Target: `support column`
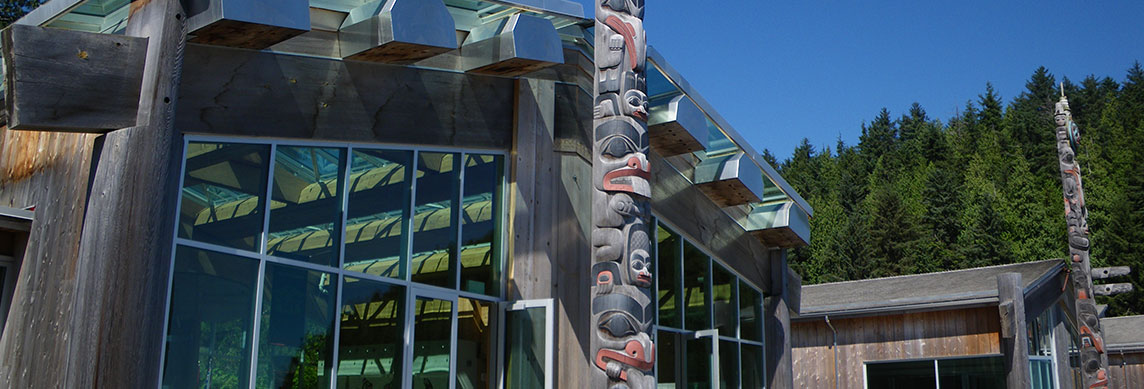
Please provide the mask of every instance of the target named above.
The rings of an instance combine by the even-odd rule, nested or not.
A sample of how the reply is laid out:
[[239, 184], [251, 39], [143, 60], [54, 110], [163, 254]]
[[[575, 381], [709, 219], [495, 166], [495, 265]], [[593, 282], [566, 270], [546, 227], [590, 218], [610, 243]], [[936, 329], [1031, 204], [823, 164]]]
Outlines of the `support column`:
[[787, 270], [788, 266], [785, 249], [773, 249], [768, 254], [771, 271], [771, 294], [764, 299], [765, 331], [765, 350], [767, 387], [774, 389], [787, 389], [794, 388], [793, 381], [793, 366], [790, 333], [791, 335], [790, 310], [787, 301]]
[[1005, 273], [997, 276], [997, 282], [999, 302], [999, 309], [1002, 332], [1001, 345], [1006, 376], [1007, 387], [1013, 389], [1029, 388], [1031, 380], [1028, 351], [1028, 334], [1026, 328], [1024, 297], [1021, 275], [1017, 273]]
[[157, 385], [163, 339], [167, 287], [181, 156], [181, 134], [172, 126], [186, 35], [185, 26], [186, 17], [179, 0], [132, 1], [126, 35], [149, 38], [136, 127], [117, 130], [106, 135], [102, 147], [97, 152], [75, 274], [77, 285], [73, 320], [71, 324], [65, 387], [153, 387]]
[[655, 317], [655, 300], [652, 294], [650, 214], [651, 186], [650, 182], [648, 119], [645, 70], [647, 45], [643, 23], [644, 0], [603, 0], [595, 2], [594, 113], [592, 163], [592, 201], [591, 330], [589, 354], [592, 364], [589, 387], [650, 389], [657, 385], [653, 372], [656, 352], [651, 333]]
[[1070, 365], [1069, 348], [1071, 335], [1067, 328], [1067, 317], [1059, 310], [1054, 307], [1048, 308], [1056, 311], [1055, 318], [1055, 323], [1053, 329], [1053, 335], [1055, 350], [1053, 357], [1057, 367], [1056, 372], [1056, 377], [1059, 388], [1072, 388], [1076, 387], [1072, 373], [1069, 367]]

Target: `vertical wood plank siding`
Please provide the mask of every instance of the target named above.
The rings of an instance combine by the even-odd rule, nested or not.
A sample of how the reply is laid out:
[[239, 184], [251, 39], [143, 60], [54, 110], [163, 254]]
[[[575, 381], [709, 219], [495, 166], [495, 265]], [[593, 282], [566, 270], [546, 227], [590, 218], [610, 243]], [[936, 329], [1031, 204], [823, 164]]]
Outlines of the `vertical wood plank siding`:
[[1123, 354], [1114, 351], [1109, 353], [1109, 369], [1110, 373], [1109, 389], [1144, 388], [1144, 352], [1127, 353]]
[[[994, 306], [970, 309], [927, 312], [830, 320], [838, 334], [838, 388], [863, 388], [863, 366], [865, 362], [875, 361], [962, 356], [1000, 353], [999, 340], [999, 316]], [[835, 379], [834, 366], [833, 334], [823, 319], [792, 322], [791, 338], [794, 362], [794, 387], [809, 388], [833, 388]]]

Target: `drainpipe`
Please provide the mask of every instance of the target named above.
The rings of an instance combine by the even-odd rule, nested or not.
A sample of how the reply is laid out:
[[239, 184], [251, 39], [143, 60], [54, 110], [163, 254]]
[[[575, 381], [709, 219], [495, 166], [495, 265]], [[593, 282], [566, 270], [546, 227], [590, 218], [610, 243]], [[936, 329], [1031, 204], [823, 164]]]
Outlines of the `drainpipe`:
[[838, 389], [838, 365], [837, 356], [838, 352], [837, 347], [837, 333], [835, 329], [832, 325], [829, 319], [829, 315], [825, 315], [825, 321], [828, 326], [831, 330], [833, 334], [832, 348], [834, 355], [833, 359], [834, 363], [834, 389]]

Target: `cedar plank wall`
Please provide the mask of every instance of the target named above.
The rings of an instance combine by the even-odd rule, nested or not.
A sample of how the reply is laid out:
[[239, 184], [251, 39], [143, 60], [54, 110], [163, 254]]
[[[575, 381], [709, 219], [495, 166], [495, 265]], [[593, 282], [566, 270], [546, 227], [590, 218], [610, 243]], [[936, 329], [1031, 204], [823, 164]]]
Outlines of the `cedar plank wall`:
[[35, 205], [36, 209], [23, 262], [0, 347], [0, 387], [63, 387], [65, 374], [62, 370], [68, 354], [68, 340], [65, 334], [71, 323], [76, 278], [75, 270], [86, 202], [94, 135], [29, 131], [12, 131], [0, 126], [0, 205], [17, 208]]
[[1117, 389], [1144, 388], [1144, 352], [1128, 353], [1122, 354], [1114, 351], [1109, 353], [1110, 378], [1109, 389]]
[[[913, 313], [830, 320], [838, 333], [838, 364], [839, 376], [838, 388], [863, 389], [863, 363], [870, 361], [991, 354], [1000, 354], [999, 342], [1000, 320], [995, 306], [969, 309]], [[834, 352], [831, 348], [833, 334], [822, 318], [809, 321], [792, 322], [792, 352], [794, 360], [795, 388], [834, 388]]]

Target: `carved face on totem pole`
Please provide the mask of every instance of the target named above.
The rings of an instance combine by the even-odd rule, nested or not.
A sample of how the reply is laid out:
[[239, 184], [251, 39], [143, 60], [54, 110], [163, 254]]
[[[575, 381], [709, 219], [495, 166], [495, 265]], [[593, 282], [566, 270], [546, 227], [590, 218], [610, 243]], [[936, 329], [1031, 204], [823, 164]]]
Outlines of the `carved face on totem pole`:
[[652, 275], [649, 267], [651, 259], [651, 243], [648, 224], [651, 192], [647, 121], [648, 116], [645, 74], [646, 44], [642, 22], [644, 0], [597, 0], [595, 41], [596, 95], [594, 102], [593, 187], [593, 227], [592, 236], [593, 258], [592, 316], [594, 332], [592, 337], [593, 363], [598, 369], [592, 376], [592, 387], [619, 388], [654, 388], [655, 380], [651, 373], [654, 366], [655, 348], [648, 333], [654, 318], [654, 301], [651, 297]]

